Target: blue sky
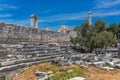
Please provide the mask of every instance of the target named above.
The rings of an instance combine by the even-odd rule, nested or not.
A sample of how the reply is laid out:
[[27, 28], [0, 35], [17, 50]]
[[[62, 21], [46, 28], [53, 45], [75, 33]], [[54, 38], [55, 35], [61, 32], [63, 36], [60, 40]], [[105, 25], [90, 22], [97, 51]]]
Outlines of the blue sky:
[[53, 28], [51, 29], [55, 30], [59, 29], [60, 25], [66, 25], [71, 27], [75, 27], [77, 25], [81, 25], [81, 24], [83, 21], [88, 19], [88, 12], [91, 11], [92, 11], [93, 15], [93, 24], [97, 19], [101, 19], [106, 21], [108, 25], [109, 24], [114, 22], [116, 23], [120, 22], [120, 0], [0, 0], [0, 22], [5, 22], [10, 23], [27, 26], [29, 27], [30, 25], [30, 18], [29, 18], [32, 13], [37, 14], [39, 17], [39, 28], [44, 29], [48, 27], [49, 28]]

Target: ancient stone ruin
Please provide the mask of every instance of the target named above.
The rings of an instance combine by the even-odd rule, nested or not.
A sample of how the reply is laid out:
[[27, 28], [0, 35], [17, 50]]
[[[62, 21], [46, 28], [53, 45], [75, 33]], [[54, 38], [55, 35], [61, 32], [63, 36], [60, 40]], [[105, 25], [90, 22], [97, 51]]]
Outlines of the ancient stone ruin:
[[59, 32], [50, 31], [42, 30], [34, 28], [30, 28], [22, 26], [19, 26], [11, 24], [0, 23], [0, 43], [9, 43], [24, 42], [67, 42], [69, 41], [69, 37], [68, 34], [59, 33]]
[[[57, 57], [59, 57], [65, 55], [68, 49], [70, 41], [70, 36], [67, 34], [62, 33], [53, 31], [43, 30], [33, 27], [28, 27], [20, 26], [12, 24], [0, 23], [0, 67], [0, 74], [5, 75], [5, 76], [10, 74], [10, 71], [13, 71], [19, 68], [24, 68], [30, 66], [30, 65], [46, 61], [50, 61]], [[34, 26], [37, 26], [37, 22], [36, 25]], [[12, 74], [11, 76], [13, 76]]]
[[31, 27], [34, 28], [38, 28], [38, 19], [37, 15], [33, 14], [33, 16], [32, 14], [30, 18], [31, 22]]

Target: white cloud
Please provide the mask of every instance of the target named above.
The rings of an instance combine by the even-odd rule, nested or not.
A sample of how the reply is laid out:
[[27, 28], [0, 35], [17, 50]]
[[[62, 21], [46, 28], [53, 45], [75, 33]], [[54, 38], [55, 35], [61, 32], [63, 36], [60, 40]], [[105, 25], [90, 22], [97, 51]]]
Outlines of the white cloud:
[[[89, 12], [84, 12], [80, 13], [73, 13], [59, 14], [51, 16], [43, 17], [39, 18], [39, 20], [40, 24], [44, 24], [45, 22], [49, 22], [52, 23], [50, 22], [64, 21], [79, 20], [87, 20], [88, 18], [88, 14], [87, 13]], [[120, 15], [120, 11], [113, 11], [103, 12], [95, 11], [97, 12], [93, 12], [93, 18], [96, 17], [105, 17], [112, 16], [116, 16]], [[9, 19], [1, 19], [0, 21], [9, 23], [21, 25], [30, 26], [30, 20], [28, 19], [19, 20]], [[0, 17], [9, 17], [13, 15], [8, 14], [4, 15], [0, 14]]]
[[30, 26], [30, 20], [26, 19], [22, 20], [17, 20], [8, 18], [6, 19], [0, 19], [0, 22], [8, 23], [9, 24], [14, 24], [23, 26], [27, 26], [26, 27]]
[[0, 18], [6, 18], [14, 16], [11, 14], [0, 14]]
[[95, 7], [93, 8], [110, 8], [115, 6], [120, 5], [120, 0], [95, 0]]
[[14, 21], [11, 19], [0, 19], [0, 22], [3, 22], [8, 23]]
[[64, 14], [57, 14], [52, 16], [42, 17], [38, 18], [40, 19], [39, 22], [53, 22], [58, 21], [71, 20], [83, 20], [86, 16], [87, 18], [87, 13], [83, 12], [85, 13], [70, 13], [66, 14], [68, 13]]
[[116, 16], [120, 15], [120, 11], [110, 11], [106, 12], [97, 12], [93, 13], [94, 15], [92, 16], [96, 17], [107, 16], [105, 17], [112, 16]]
[[[63, 21], [77, 20], [87, 20], [88, 16], [88, 12], [83, 12], [81, 13], [73, 13], [63, 14], [59, 14], [51, 16], [44, 17], [38, 18], [40, 19], [39, 22], [50, 22]], [[93, 18], [96, 17], [102, 17], [115, 16], [119, 16], [120, 15], [120, 11], [116, 11], [118, 10], [114, 11], [101, 11], [103, 12], [98, 11], [94, 11], [93, 14]]]
[[[39, 20], [40, 24], [44, 24], [46, 22], [51, 22], [64, 21], [79, 20], [87, 20], [88, 18], [88, 12], [83, 12], [81, 13], [70, 13], [62, 14], [58, 14], [51, 16], [43, 17], [39, 18]], [[94, 12], [93, 13], [93, 18], [96, 17], [102, 17], [115, 16], [119, 16], [120, 15], [120, 11], [105, 11], [107, 12], [103, 11], [103, 12], [96, 11]], [[10, 23], [21, 25], [30, 26], [30, 22], [29, 18], [21, 20], [7, 19], [2, 19], [4, 20], [1, 19], [0, 21]], [[5, 16], [3, 17], [11, 16], [9, 14], [7, 15], [6, 13], [6, 16], [1, 14], [0, 13], [0, 17], [1, 17]]]
[[49, 10], [45, 10], [40, 13], [45, 13], [43, 14], [48, 13], [52, 10], [48, 9]]
[[17, 7], [12, 5], [4, 4], [0, 4], [0, 10], [4, 10], [13, 9], [17, 9]]

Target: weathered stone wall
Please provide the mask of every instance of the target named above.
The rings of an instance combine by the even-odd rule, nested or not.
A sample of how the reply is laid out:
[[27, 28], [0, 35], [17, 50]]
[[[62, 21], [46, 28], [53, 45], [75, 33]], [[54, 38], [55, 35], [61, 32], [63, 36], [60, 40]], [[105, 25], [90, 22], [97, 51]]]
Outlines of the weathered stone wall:
[[58, 33], [60, 32], [50, 31], [42, 30], [34, 28], [30, 28], [22, 26], [15, 25], [11, 24], [0, 23], [0, 43], [10, 43], [15, 42], [13, 43], [18, 42], [69, 42], [70, 38], [69, 40], [69, 36], [68, 34]]
[[[22, 26], [15, 25], [11, 24], [0, 23], [0, 75], [10, 76], [9, 75], [8, 73], [12, 72], [10, 71], [15, 72], [12, 70], [16, 70], [18, 68], [23, 68], [29, 66], [33, 64], [40, 63], [38, 62], [50, 61], [55, 58], [58, 57], [65, 55], [67, 51], [67, 48], [64, 49], [60, 46], [63, 45], [68, 45], [70, 40], [69, 38], [70, 38], [68, 34], [61, 33], [53, 31], [42, 30], [34, 28], [30, 28]], [[0, 80], [2, 80], [1, 77], [2, 76], [0, 76]], [[8, 57], [11, 55], [12, 55], [12, 57]]]

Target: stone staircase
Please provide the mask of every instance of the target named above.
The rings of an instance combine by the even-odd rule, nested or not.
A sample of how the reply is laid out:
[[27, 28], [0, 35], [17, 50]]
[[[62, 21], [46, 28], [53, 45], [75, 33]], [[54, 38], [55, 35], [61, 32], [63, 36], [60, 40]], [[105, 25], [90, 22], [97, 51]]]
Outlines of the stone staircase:
[[[26, 63], [40, 61], [45, 61], [43, 60], [47, 61], [47, 60], [49, 61], [56, 58], [57, 57], [64, 56], [66, 54], [66, 50], [64, 49], [65, 50], [61, 49], [61, 46], [59, 45], [44, 43], [29, 43], [25, 42], [27, 43], [10, 44], [0, 44], [0, 55], [1, 65], [0, 65], [1, 67], [14, 65], [24, 63]], [[69, 47], [65, 48], [67, 49]], [[8, 60], [10, 61], [7, 61]]]

